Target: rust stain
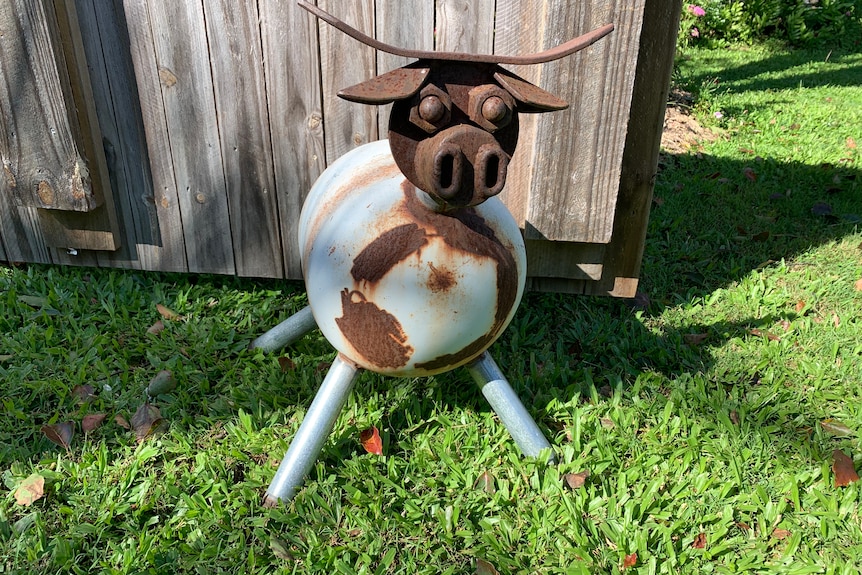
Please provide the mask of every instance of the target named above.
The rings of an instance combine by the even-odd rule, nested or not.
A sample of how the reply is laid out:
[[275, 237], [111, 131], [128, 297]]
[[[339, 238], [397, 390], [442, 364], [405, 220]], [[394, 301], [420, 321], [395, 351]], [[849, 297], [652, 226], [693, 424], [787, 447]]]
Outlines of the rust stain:
[[37, 194], [39, 198], [43, 205], [49, 206], [54, 205], [55, 197], [54, 192], [52, 188], [49, 183], [43, 180], [44, 181], [39, 181], [37, 188]]
[[396, 227], [383, 233], [364, 248], [354, 259], [354, 264], [351, 269], [351, 275], [356, 282], [366, 281], [376, 283], [391, 270], [394, 266], [425, 246], [428, 242], [425, 232], [416, 223], [408, 223]]
[[430, 272], [431, 272], [426, 283], [427, 287], [434, 293], [440, 293], [448, 291], [451, 288], [457, 283], [455, 275], [452, 271], [445, 268], [438, 268], [429, 262]]
[[488, 332], [458, 352], [441, 356], [415, 366], [420, 369], [437, 370], [454, 365], [480, 352], [492, 342], [496, 333], [504, 323], [516, 300], [518, 288], [518, 276], [516, 263], [513, 256], [497, 237], [493, 230], [473, 208], [462, 208], [443, 213], [437, 213], [427, 208], [417, 197], [415, 186], [406, 180], [402, 184], [406, 208], [416, 221], [434, 231], [434, 235], [443, 239], [446, 245], [452, 249], [491, 259], [496, 265], [496, 277], [497, 298], [494, 322]]
[[407, 338], [399, 321], [392, 315], [366, 299], [363, 293], [345, 288], [341, 293], [343, 315], [335, 320], [341, 332], [357, 352], [370, 363], [381, 368], [398, 368], [406, 365], [413, 353], [413, 347], [407, 344]]

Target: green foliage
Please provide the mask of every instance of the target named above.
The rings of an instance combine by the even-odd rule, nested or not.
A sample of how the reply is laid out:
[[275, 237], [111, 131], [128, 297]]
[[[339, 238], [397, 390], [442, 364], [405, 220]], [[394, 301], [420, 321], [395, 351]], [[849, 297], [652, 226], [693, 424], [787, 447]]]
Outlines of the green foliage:
[[835, 47], [858, 47], [862, 41], [862, 0], [703, 0], [697, 3], [684, 5], [682, 15], [678, 42], [678, 46], [703, 45], [715, 46], [733, 42], [751, 43], [771, 39], [786, 42], [794, 46], [828, 45]]

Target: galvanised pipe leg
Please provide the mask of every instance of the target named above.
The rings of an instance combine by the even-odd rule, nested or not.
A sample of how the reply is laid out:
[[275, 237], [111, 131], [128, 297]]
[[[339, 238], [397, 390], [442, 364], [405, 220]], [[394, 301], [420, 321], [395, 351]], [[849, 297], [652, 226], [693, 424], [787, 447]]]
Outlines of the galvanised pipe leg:
[[264, 505], [270, 507], [277, 505], [279, 500], [287, 501], [293, 497], [317, 459], [324, 444], [330, 434], [359, 374], [359, 368], [339, 355], [332, 364], [275, 475], [266, 493]]
[[282, 348], [297, 340], [312, 330], [316, 328], [316, 323], [311, 311], [310, 307], [307, 306], [291, 316], [273, 328], [269, 330], [257, 338], [249, 345], [249, 349], [260, 349], [266, 352], [271, 352]]
[[478, 358], [467, 364], [467, 368], [480, 388], [483, 394], [514, 439], [517, 445], [523, 454], [530, 457], [538, 457], [543, 450], [548, 450], [549, 456], [548, 463], [554, 463], [555, 459], [550, 445], [526, 409], [497, 365], [488, 353], [484, 352]]

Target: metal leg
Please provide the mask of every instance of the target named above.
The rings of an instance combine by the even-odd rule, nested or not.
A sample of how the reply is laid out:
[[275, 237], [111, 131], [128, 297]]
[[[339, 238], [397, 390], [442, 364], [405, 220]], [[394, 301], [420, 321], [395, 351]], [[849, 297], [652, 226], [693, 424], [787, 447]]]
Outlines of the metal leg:
[[338, 356], [330, 368], [285, 455], [266, 493], [264, 504], [268, 506], [276, 506], [279, 500], [289, 500], [293, 497], [317, 459], [350, 393], [359, 373], [359, 368]]
[[316, 323], [311, 311], [310, 307], [307, 306], [301, 310], [257, 338], [249, 345], [249, 349], [260, 349], [266, 352], [271, 352], [282, 348], [297, 340], [316, 327]]
[[480, 388], [483, 394], [514, 439], [517, 445], [524, 455], [531, 457], [538, 457], [543, 450], [548, 450], [550, 463], [554, 462], [554, 456], [550, 445], [514, 391], [497, 365], [488, 353], [484, 352], [478, 358], [467, 364], [467, 368]]

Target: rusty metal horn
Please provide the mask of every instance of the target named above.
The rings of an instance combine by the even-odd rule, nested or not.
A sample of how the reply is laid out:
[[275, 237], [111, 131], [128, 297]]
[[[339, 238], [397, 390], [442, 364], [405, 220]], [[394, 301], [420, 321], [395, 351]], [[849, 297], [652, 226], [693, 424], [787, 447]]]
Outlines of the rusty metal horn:
[[610, 33], [614, 30], [614, 24], [608, 24], [550, 49], [536, 53], [518, 56], [496, 55], [484, 55], [450, 52], [441, 52], [400, 48], [377, 40], [361, 32], [314, 5], [302, 0], [298, 0], [298, 5], [325, 22], [358, 41], [380, 51], [409, 58], [475, 62], [486, 63], [520, 65], [528, 65], [544, 63], [559, 59], [584, 49]]

